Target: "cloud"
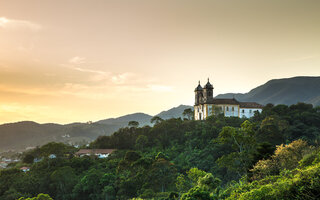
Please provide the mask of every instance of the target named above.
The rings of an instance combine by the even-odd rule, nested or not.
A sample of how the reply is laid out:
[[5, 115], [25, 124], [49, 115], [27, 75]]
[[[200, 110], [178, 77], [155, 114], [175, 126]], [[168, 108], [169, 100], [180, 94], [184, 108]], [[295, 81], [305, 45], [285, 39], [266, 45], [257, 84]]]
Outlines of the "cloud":
[[84, 57], [74, 56], [76, 57], [73, 57], [69, 59], [69, 63], [74, 64], [84, 64], [86, 62], [86, 58]]
[[310, 56], [305, 56], [294, 58], [288, 59], [284, 61], [286, 62], [298, 62], [302, 61], [309, 60], [313, 59], [317, 57], [316, 55], [308, 55]]
[[131, 73], [123, 73], [121, 74], [115, 75], [111, 77], [111, 81], [116, 84], [123, 84], [127, 82], [128, 78], [132, 77], [133, 76], [135, 75]]
[[173, 90], [174, 89], [170, 86], [162, 85], [148, 85], [148, 87], [151, 91], [158, 92], [172, 92]]
[[88, 65], [91, 64], [87, 62], [85, 57], [75, 56], [68, 60], [68, 63], [64, 64], [60, 64], [61, 67], [69, 68], [69, 69], [77, 71], [83, 73], [85, 77], [87, 77], [85, 81], [96, 82], [98, 82], [106, 80], [110, 78], [110, 73], [108, 72], [103, 71], [94, 69], [91, 69], [84, 65]]
[[0, 28], [2, 28], [8, 30], [23, 30], [38, 31], [42, 29], [42, 26], [38, 24], [28, 21], [23, 20], [19, 20], [9, 19], [5, 17], [0, 17]]

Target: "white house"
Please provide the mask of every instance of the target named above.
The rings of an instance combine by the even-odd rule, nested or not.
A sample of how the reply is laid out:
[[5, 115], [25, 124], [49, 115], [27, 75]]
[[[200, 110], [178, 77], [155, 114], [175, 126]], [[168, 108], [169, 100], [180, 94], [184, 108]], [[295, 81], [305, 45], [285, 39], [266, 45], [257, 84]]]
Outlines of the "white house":
[[99, 158], [106, 158], [114, 151], [116, 150], [114, 149], [80, 149], [79, 151], [75, 153], [75, 155], [81, 157], [85, 156], [89, 156], [93, 155], [98, 157]]
[[195, 95], [194, 116], [195, 120], [201, 120], [205, 119], [209, 116], [214, 114], [223, 113], [227, 117], [244, 117], [249, 118], [253, 116], [255, 112], [261, 112], [263, 107], [263, 106], [255, 102], [238, 102], [235, 98], [225, 99], [217, 98], [213, 98], [213, 87], [210, 83], [208, 78], [207, 84], [202, 88], [200, 84], [196, 87], [195, 91]]

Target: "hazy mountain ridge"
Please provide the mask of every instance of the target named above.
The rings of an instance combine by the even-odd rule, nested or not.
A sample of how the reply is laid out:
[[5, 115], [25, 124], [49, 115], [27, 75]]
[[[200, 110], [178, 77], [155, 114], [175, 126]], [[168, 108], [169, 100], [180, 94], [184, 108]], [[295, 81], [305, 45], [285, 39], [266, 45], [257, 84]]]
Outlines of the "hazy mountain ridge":
[[[102, 135], [110, 135], [122, 127], [126, 127], [129, 121], [139, 121], [140, 126], [151, 125], [150, 121], [153, 116], [142, 113], [135, 113], [115, 118], [111, 118], [91, 123], [73, 123], [64, 125], [51, 123], [40, 124], [32, 121], [25, 121], [13, 123], [9, 123], [0, 125], [0, 152], [12, 149], [22, 150], [28, 147], [35, 147], [52, 141], [79, 144], [83, 144], [87, 141], [91, 141]], [[191, 106], [181, 105], [158, 114], [161, 118], [166, 119], [173, 117], [182, 117], [182, 112], [187, 108], [191, 108]]]
[[216, 98], [231, 98], [234, 96], [237, 100], [242, 101], [254, 101], [264, 105], [268, 103], [279, 104], [284, 104], [288, 105], [295, 104], [299, 102], [311, 103], [315, 106], [320, 106], [320, 77], [307, 77], [303, 76], [301, 77], [297, 77], [281, 79], [275, 79], [268, 81], [268, 82], [253, 89], [249, 92], [244, 94], [238, 93], [230, 93], [217, 95]]
[[[51, 141], [81, 144], [95, 139], [101, 135], [110, 135], [121, 127], [126, 127], [129, 121], [138, 121], [140, 126], [151, 125], [150, 121], [153, 116], [143, 113], [135, 113], [115, 118], [111, 118], [102, 120], [92, 123], [75, 123], [63, 125], [51, 123], [39, 124], [35, 122], [27, 121], [0, 125], [0, 152], [9, 149], [24, 149], [27, 147], [42, 145]], [[238, 93], [230, 93], [218, 95], [216, 98], [232, 98], [233, 96], [240, 101], [254, 101], [263, 104], [271, 103], [276, 104], [285, 104], [290, 105], [299, 102], [311, 103], [315, 106], [320, 106], [320, 77], [295, 77], [291, 78], [270, 80], [270, 81], [253, 89], [249, 92], [244, 94]], [[188, 108], [194, 108], [191, 106], [181, 105], [155, 115], [165, 119], [182, 117], [182, 112]]]

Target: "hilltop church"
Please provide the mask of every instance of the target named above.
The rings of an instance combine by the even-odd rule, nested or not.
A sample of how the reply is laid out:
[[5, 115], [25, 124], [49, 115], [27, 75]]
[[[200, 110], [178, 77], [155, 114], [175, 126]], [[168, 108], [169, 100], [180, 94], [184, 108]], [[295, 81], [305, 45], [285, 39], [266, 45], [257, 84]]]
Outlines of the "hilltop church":
[[261, 113], [263, 106], [255, 102], [240, 102], [235, 99], [236, 98], [228, 99], [213, 98], [213, 87], [211, 83], [210, 83], [208, 78], [207, 84], [202, 88], [199, 80], [199, 85], [195, 89], [195, 94], [194, 117], [195, 120], [201, 120], [205, 119], [209, 116], [215, 114], [223, 113], [227, 117], [244, 117], [249, 118], [253, 116], [256, 111]]

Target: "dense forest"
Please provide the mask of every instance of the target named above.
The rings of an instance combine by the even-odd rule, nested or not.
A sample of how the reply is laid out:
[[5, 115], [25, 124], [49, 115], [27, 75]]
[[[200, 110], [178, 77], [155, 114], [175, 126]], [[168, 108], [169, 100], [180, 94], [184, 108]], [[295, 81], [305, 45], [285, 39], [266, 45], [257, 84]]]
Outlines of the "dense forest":
[[[120, 129], [110, 136], [101, 136], [91, 143], [89, 148], [99, 148], [118, 149], [105, 159], [101, 159], [93, 156], [77, 157], [73, 156], [77, 149], [61, 143], [50, 143], [23, 154], [21, 162], [12, 165], [7, 169], [0, 171], [0, 200], [7, 200], [51, 200], [100, 200], [123, 199], [180, 199], [184, 200], [211, 199], [320, 199], [320, 152], [318, 147], [320, 142], [320, 107], [313, 108], [311, 104], [300, 103], [292, 106], [267, 104], [261, 113], [255, 113], [255, 117], [248, 119], [242, 119], [234, 117], [212, 116], [203, 121], [194, 121], [186, 111], [186, 119], [174, 119], [163, 120], [157, 116], [151, 119], [153, 126], [138, 127], [137, 123], [132, 122], [125, 128]], [[19, 169], [23, 166], [29, 166], [31, 171], [23, 172]], [[50, 154], [55, 154], [56, 158], [50, 158]], [[34, 162], [35, 158], [39, 158], [40, 162]]]

